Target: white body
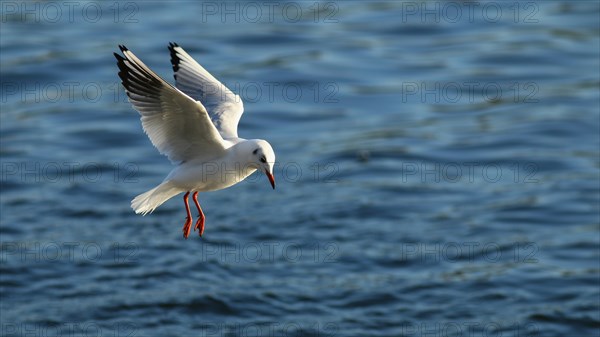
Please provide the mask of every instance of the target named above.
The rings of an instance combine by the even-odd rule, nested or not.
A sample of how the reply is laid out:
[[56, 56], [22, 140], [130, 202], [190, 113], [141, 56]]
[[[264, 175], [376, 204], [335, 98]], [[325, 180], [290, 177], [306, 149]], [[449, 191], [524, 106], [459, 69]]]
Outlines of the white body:
[[254, 145], [256, 141], [248, 141], [243, 139], [239, 139], [236, 144], [231, 146], [226, 153], [222, 156], [214, 158], [194, 159], [183, 163], [175, 167], [160, 185], [153, 189], [136, 197], [132, 202], [132, 206], [136, 213], [146, 214], [152, 211], [170, 198], [183, 192], [205, 192], [219, 190], [232, 186], [243, 180], [257, 170], [256, 166], [239, 160], [244, 149], [249, 145]]

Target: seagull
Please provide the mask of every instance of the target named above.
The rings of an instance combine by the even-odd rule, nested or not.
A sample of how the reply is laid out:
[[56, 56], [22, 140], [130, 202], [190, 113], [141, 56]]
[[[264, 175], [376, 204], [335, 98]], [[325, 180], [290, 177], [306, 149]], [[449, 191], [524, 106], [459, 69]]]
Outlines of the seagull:
[[119, 75], [130, 102], [140, 115], [143, 128], [153, 145], [174, 164], [174, 168], [158, 186], [132, 199], [131, 206], [136, 214], [146, 215], [174, 196], [185, 192], [183, 198], [186, 210], [186, 218], [183, 228], [183, 235], [186, 240], [191, 232], [192, 219], [188, 199], [190, 192], [199, 214], [194, 229], [202, 237], [204, 230], [205, 216], [198, 201], [198, 193], [219, 190], [235, 185], [257, 170], [264, 172], [274, 190], [275, 188], [273, 169], [275, 162], [275, 152], [266, 140], [238, 138], [237, 126], [244, 110], [241, 98], [216, 79], [176, 43], [169, 43], [169, 48], [176, 85], [172, 85], [159, 76], [123, 45], [118, 45], [123, 55], [115, 53], [119, 70]]

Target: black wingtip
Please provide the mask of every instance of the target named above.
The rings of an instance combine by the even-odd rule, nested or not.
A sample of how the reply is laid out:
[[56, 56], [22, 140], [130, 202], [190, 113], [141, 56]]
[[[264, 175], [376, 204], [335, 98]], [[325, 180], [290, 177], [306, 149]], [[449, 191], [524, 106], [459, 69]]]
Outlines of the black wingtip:
[[128, 51], [128, 48], [124, 45], [119, 45], [120, 50], [123, 52]]
[[[177, 72], [179, 68], [179, 65], [180, 59], [177, 54], [177, 53], [174, 49], [175, 47], [179, 47], [179, 45], [177, 43], [171, 42], [169, 44], [168, 50], [169, 49], [171, 57], [171, 61], [172, 67], [174, 72]], [[175, 74], [175, 78], [176, 80], [176, 76]]]
[[113, 54], [118, 61], [123, 61], [125, 60], [123, 56], [119, 54], [115, 53], [113, 53]]

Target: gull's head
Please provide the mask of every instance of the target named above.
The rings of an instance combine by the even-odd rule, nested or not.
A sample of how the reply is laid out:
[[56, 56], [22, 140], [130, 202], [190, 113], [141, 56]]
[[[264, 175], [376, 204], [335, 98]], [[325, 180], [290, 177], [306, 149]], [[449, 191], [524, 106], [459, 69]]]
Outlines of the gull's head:
[[275, 154], [271, 146], [267, 141], [261, 140], [251, 140], [250, 155], [250, 165], [258, 170], [263, 172], [268, 178], [274, 190], [275, 188], [275, 182], [273, 174], [273, 168], [275, 164]]

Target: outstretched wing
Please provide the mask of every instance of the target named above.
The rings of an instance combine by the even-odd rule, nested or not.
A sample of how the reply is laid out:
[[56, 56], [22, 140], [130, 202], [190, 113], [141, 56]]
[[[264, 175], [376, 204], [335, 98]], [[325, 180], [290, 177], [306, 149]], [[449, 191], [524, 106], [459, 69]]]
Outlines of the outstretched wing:
[[244, 109], [242, 99], [230, 90], [207, 71], [179, 46], [175, 43], [170, 43], [169, 48], [171, 56], [171, 62], [175, 73], [176, 87], [191, 97], [203, 103], [207, 110], [213, 123], [219, 131], [223, 138], [238, 138], [237, 130], [238, 124]]
[[193, 158], [217, 156], [225, 151], [223, 140], [218, 131], [213, 124], [203, 104], [195, 100], [165, 81], [150, 69], [130, 51], [124, 46], [119, 46], [124, 56], [114, 53], [120, 70], [119, 75], [125, 88], [130, 101], [134, 107], [140, 114], [143, 128], [153, 144], [158, 149], [160, 153], [166, 155], [173, 163], [182, 162]]

